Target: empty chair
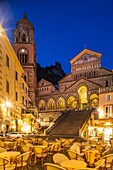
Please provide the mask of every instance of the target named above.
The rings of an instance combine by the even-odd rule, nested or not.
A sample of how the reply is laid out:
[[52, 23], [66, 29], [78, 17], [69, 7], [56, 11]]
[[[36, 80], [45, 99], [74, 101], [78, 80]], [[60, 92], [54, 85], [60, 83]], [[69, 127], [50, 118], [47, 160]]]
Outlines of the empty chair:
[[102, 167], [105, 161], [104, 159], [100, 159], [102, 160], [98, 160], [98, 161], [94, 163], [94, 168], [81, 168], [78, 170], [99, 170], [100, 167]]
[[105, 161], [105, 162], [102, 167], [106, 169], [108, 168], [112, 169], [113, 165], [113, 154], [109, 154], [105, 156], [100, 159], [104, 159]]
[[21, 147], [21, 151], [24, 153], [25, 152], [29, 152], [30, 151], [30, 147], [28, 145], [27, 147], [27, 143], [26, 145], [22, 145]]
[[16, 169], [20, 168], [23, 169], [25, 167], [27, 167], [28, 170], [28, 163], [31, 152], [31, 151], [28, 152], [26, 152], [18, 156], [15, 161], [16, 161]]
[[101, 155], [102, 157], [106, 155], [107, 155], [110, 150], [111, 149], [107, 149], [101, 153]]
[[46, 169], [47, 170], [66, 170], [66, 169], [58, 165], [51, 163], [45, 163], [44, 166]]
[[4, 148], [0, 147], [0, 154], [1, 152], [5, 152], [8, 151]]
[[45, 149], [40, 146], [34, 148], [35, 160], [34, 162], [36, 163], [38, 158], [41, 162], [41, 163], [43, 167], [44, 161], [44, 160], [47, 156], [47, 152], [44, 150]]
[[42, 145], [43, 143], [43, 139], [41, 138], [37, 138], [37, 145]]
[[4, 148], [4, 142], [0, 140], [0, 147]]
[[47, 141], [44, 140], [42, 143], [43, 146], [47, 146], [48, 148], [48, 144], [49, 145]]
[[104, 165], [105, 161], [104, 159], [101, 159], [96, 162], [95, 163], [95, 169], [98, 169]]
[[103, 146], [99, 145], [96, 145], [96, 149], [101, 153], [103, 152]]
[[65, 160], [69, 160], [69, 158], [63, 154], [61, 153], [57, 153], [53, 155], [53, 159], [54, 163], [60, 165], [61, 162]]
[[48, 148], [48, 152], [49, 156], [53, 156], [56, 152], [57, 153], [61, 152], [61, 147], [59, 143], [56, 143], [54, 144], [49, 147]]
[[68, 154], [71, 160], [72, 159], [77, 159], [77, 153], [75, 151], [71, 150], [67, 150]]

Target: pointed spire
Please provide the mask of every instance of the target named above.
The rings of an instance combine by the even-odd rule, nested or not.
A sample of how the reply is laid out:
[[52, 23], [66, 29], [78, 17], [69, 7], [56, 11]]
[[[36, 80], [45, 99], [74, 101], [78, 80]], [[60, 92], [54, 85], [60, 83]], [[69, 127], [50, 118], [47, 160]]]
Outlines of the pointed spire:
[[23, 16], [25, 16], [23, 17], [27, 19], [27, 13], [25, 11]]

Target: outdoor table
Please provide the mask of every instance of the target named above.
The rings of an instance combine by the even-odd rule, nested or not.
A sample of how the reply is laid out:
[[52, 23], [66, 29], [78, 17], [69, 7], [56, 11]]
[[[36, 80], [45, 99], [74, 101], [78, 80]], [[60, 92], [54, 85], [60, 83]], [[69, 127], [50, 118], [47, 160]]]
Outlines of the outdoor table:
[[12, 160], [16, 158], [16, 157], [20, 155], [20, 152], [14, 151], [8, 151], [0, 153], [0, 156], [8, 159], [10, 162], [10, 164]]
[[87, 163], [83, 161], [79, 160], [71, 159], [73, 160], [66, 160], [60, 163], [61, 166], [70, 170], [72, 169], [76, 169], [85, 168], [87, 167]]

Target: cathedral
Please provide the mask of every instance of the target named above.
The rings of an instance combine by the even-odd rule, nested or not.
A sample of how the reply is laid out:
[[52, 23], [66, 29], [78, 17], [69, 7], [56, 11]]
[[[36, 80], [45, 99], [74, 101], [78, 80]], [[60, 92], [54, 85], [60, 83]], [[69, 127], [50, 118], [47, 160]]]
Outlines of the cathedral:
[[24, 70], [24, 74], [23, 75], [24, 79], [27, 83], [29, 88], [29, 96], [33, 105], [36, 105], [38, 112], [39, 117], [41, 122], [45, 123], [45, 125], [48, 125], [48, 122], [52, 122], [56, 120], [64, 111], [75, 110], [75, 111], [80, 110], [78, 111], [85, 110], [96, 110], [99, 105], [99, 92], [100, 88], [108, 88], [113, 85], [113, 75], [112, 71], [101, 66], [102, 54], [89, 49], [84, 49], [78, 54], [72, 58], [70, 62], [71, 68], [71, 72], [63, 78], [58, 82], [58, 87], [56, 87], [50, 82], [44, 79], [37, 82], [36, 63], [36, 45], [34, 39], [34, 29], [33, 24], [29, 21], [26, 13], [24, 13], [24, 17], [18, 21], [17, 20], [16, 27], [14, 30], [14, 36], [13, 47], [18, 58]]

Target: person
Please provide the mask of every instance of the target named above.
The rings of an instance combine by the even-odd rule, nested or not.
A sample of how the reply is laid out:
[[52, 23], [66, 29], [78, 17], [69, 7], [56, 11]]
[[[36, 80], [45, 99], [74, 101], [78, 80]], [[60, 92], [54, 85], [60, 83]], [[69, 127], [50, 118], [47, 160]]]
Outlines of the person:
[[73, 150], [79, 154], [81, 153], [81, 149], [82, 145], [79, 140], [78, 142], [74, 142], [70, 148], [70, 150]]

